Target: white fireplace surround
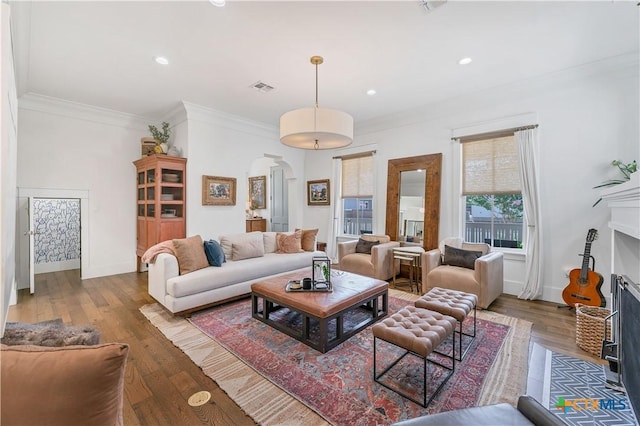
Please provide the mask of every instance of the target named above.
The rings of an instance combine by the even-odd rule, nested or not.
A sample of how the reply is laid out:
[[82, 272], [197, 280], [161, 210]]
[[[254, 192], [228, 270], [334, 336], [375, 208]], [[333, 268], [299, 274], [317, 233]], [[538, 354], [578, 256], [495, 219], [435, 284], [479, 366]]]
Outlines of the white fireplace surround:
[[609, 224], [611, 231], [611, 273], [626, 275], [636, 283], [640, 283], [640, 171], [631, 174], [629, 181], [603, 190], [600, 195], [611, 210], [611, 218]]

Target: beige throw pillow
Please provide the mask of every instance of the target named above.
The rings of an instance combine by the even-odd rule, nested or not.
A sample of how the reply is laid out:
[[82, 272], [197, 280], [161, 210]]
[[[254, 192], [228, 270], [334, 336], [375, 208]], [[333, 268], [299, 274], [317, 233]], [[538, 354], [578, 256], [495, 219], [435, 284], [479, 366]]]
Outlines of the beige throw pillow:
[[232, 261], [241, 260], [251, 258], [260, 257], [264, 256], [264, 247], [262, 241], [247, 241], [249, 242], [237, 243], [232, 243]]
[[[304, 251], [315, 251], [315, 245], [316, 237], [319, 229], [311, 229], [309, 230], [300, 230], [302, 232], [301, 241], [301, 246]], [[296, 231], [299, 231], [297, 228]]]
[[183, 275], [193, 271], [208, 267], [209, 264], [204, 251], [204, 245], [200, 235], [193, 236], [183, 239], [172, 239], [178, 262], [180, 275]]
[[278, 247], [277, 253], [294, 253], [303, 252], [301, 245], [301, 238], [302, 234], [301, 230], [297, 230], [293, 233], [276, 233], [277, 248]]

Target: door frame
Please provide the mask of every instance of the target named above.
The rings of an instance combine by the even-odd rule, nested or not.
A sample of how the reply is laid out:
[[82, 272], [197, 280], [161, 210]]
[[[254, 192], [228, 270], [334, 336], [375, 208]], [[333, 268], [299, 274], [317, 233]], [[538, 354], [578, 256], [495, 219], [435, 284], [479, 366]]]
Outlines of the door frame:
[[[81, 256], [80, 275], [83, 280], [84, 275], [89, 269], [89, 261], [90, 257], [89, 244], [89, 190], [35, 188], [24, 188], [18, 187], [18, 209], [21, 206], [23, 201], [28, 203], [28, 198], [53, 198], [76, 199], [80, 200], [80, 234]], [[18, 252], [21, 256], [25, 255], [22, 249], [23, 244], [29, 244], [28, 235], [23, 235], [23, 230], [17, 228], [17, 239], [19, 242], [20, 248]], [[17, 289], [29, 288], [29, 283], [17, 282]], [[23, 275], [24, 270], [20, 270], [19, 276], [24, 280], [28, 280], [31, 271], [27, 271], [27, 277]], [[24, 259], [20, 259], [18, 263], [19, 269], [23, 268], [24, 263]], [[19, 217], [24, 212], [18, 211]], [[32, 253], [28, 253], [27, 256], [32, 256]]]

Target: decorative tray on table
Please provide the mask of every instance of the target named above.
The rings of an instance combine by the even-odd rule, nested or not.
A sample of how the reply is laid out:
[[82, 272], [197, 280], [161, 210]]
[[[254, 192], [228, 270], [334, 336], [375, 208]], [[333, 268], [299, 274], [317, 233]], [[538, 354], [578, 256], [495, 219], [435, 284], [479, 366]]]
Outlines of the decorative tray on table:
[[289, 280], [286, 285], [285, 290], [287, 292], [332, 292], [332, 287], [330, 282], [312, 282], [311, 289], [304, 289], [302, 284], [302, 280]]

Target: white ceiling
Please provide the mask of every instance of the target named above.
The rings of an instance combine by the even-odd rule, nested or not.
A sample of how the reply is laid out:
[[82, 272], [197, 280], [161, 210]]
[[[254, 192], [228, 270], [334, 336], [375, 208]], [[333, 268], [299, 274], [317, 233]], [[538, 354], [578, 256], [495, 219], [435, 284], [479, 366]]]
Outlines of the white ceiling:
[[[228, 0], [225, 8], [213, 7], [208, 1], [188, 2], [57, 2], [13, 2], [15, 44], [19, 95], [31, 92], [148, 117], [161, 117], [182, 100], [277, 126], [280, 115], [291, 109], [312, 106], [315, 95], [315, 71], [308, 58], [321, 54], [326, 61], [319, 68], [319, 106], [349, 111], [358, 122], [418, 107], [445, 99], [621, 55], [638, 55], [638, 8], [635, 1], [565, 2], [515, 2], [450, 1], [429, 13], [416, 1], [328, 1], [252, 2]], [[260, 80], [276, 88], [269, 93], [260, 93], [249, 86]], [[171, 61], [169, 66], [157, 65], [152, 57], [163, 54]], [[457, 61], [466, 55], [474, 59], [470, 65], [460, 66]], [[370, 87], [378, 91], [375, 97], [365, 95]]]

